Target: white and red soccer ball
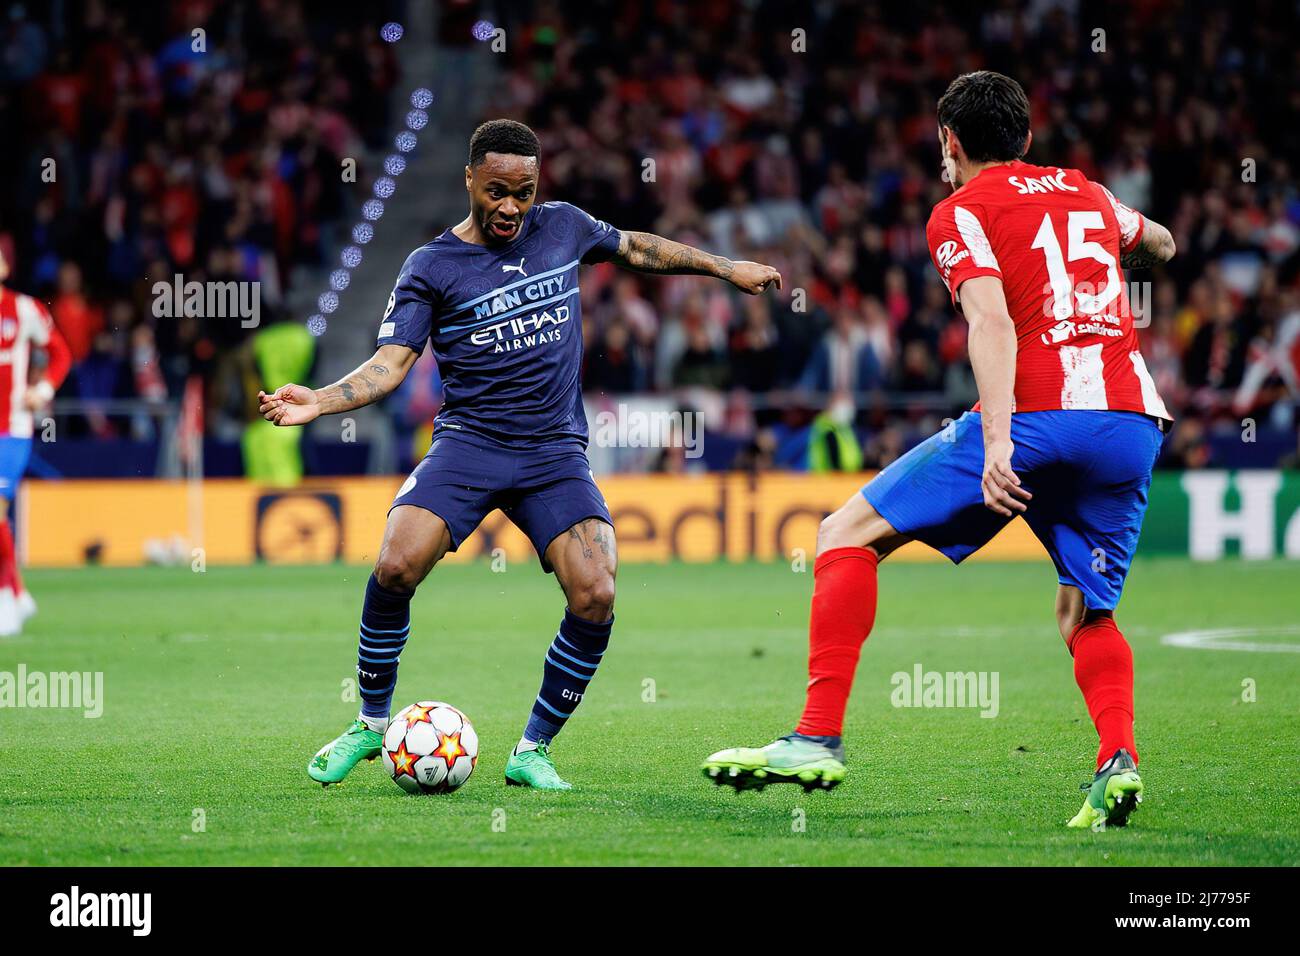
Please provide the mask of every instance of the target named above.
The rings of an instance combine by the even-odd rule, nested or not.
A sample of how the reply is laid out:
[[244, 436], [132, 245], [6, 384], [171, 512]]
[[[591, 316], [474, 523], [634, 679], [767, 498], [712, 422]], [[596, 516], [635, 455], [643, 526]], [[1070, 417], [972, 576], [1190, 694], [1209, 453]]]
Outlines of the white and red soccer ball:
[[410, 793], [446, 793], [456, 790], [468, 780], [475, 766], [478, 754], [477, 734], [468, 718], [455, 707], [439, 701], [420, 701], [405, 708], [391, 721], [384, 735], [382, 755], [385, 767], [399, 787]]

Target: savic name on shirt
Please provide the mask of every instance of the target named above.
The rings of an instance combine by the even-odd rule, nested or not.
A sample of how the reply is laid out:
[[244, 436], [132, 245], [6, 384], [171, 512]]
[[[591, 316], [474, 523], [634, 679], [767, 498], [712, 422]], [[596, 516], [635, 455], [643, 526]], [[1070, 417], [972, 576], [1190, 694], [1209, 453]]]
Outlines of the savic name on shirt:
[[421, 352], [430, 341], [445, 388], [445, 400], [434, 427], [477, 433], [512, 446], [568, 439], [588, 439], [580, 388], [583, 342], [578, 277], [580, 263], [607, 260], [618, 250], [619, 232], [568, 203], [554, 202], [532, 206], [515, 241], [500, 248], [468, 244], [448, 230], [411, 254], [404, 264], [380, 326], [378, 345], [400, 344]]
[[980, 276], [1000, 277], [1018, 340], [1014, 409], [1019, 412], [1064, 409], [1127, 410], [1170, 419], [1140, 352], [1119, 259], [1139, 244], [1145, 222], [1141, 214], [1118, 202], [1108, 190], [1074, 170], [1014, 163], [989, 167], [934, 208], [926, 230], [932, 260], [958, 306], [962, 282]]

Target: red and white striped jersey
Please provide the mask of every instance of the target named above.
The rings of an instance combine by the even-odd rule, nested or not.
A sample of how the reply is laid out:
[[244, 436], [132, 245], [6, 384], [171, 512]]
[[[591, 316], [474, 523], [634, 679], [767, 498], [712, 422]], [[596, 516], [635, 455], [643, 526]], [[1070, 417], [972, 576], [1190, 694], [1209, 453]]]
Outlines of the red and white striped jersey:
[[1133, 411], [1170, 419], [1140, 352], [1119, 258], [1139, 243], [1146, 220], [1077, 170], [1034, 166], [1019, 161], [987, 168], [933, 208], [926, 233], [933, 261], [958, 306], [961, 283], [978, 276], [1000, 277], [1019, 341], [1013, 406], [1017, 412], [1065, 409], [1104, 409]]
[[48, 349], [48, 363], [41, 380], [49, 385], [46, 395], [51, 397], [68, 373], [70, 354], [46, 307], [36, 299], [0, 286], [0, 435], [31, 437], [33, 430], [33, 415], [23, 402], [28, 389], [32, 345]]

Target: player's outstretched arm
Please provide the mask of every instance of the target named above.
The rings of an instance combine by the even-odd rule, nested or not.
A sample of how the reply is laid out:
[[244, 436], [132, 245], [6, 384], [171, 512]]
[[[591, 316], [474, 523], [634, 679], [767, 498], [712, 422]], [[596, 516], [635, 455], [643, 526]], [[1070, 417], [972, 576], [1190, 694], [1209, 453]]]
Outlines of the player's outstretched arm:
[[1174, 240], [1168, 229], [1159, 223], [1147, 218], [1144, 223], [1141, 237], [1138, 243], [1132, 250], [1121, 257], [1121, 263], [1124, 268], [1141, 269], [1169, 261], [1175, 255], [1176, 249]]
[[649, 233], [624, 231], [620, 235], [619, 248], [612, 261], [630, 270], [658, 274], [711, 276], [728, 281], [742, 291], [752, 295], [761, 293], [774, 284], [779, 290], [782, 281], [779, 272], [771, 266], [749, 261], [736, 261], [707, 253], [693, 247]]
[[304, 425], [321, 415], [345, 412], [379, 401], [396, 389], [419, 357], [412, 349], [399, 345], [385, 345], [379, 347], [370, 360], [334, 384], [318, 390], [295, 384], [283, 385], [270, 394], [259, 391], [259, 411], [266, 420], [281, 426]]
[[1017, 352], [1017, 338], [1013, 321], [1010, 317], [1001, 278], [986, 275], [972, 278], [961, 284], [959, 292], [961, 306], [969, 324], [968, 350], [978, 386], [985, 453], [982, 487], [985, 506], [999, 514], [1010, 516], [1026, 510], [1026, 503], [1032, 496], [1021, 484], [1011, 465], [1013, 450], [1011, 431]]

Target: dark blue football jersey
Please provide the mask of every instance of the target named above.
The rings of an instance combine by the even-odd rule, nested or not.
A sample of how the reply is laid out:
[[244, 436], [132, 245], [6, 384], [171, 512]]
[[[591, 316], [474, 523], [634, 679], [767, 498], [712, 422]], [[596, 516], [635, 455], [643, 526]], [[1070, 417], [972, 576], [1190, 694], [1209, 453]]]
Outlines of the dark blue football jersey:
[[400, 344], [421, 353], [430, 339], [444, 385], [444, 403], [435, 421], [435, 433], [445, 428], [480, 434], [505, 444], [521, 447], [554, 440], [577, 439], [585, 444], [588, 436], [580, 389], [583, 340], [578, 283], [579, 263], [609, 260], [617, 251], [620, 232], [566, 202], [535, 204], [526, 215], [518, 237], [503, 247], [488, 247], [464, 242], [449, 229], [412, 253], [404, 263], [380, 326], [377, 345]]

